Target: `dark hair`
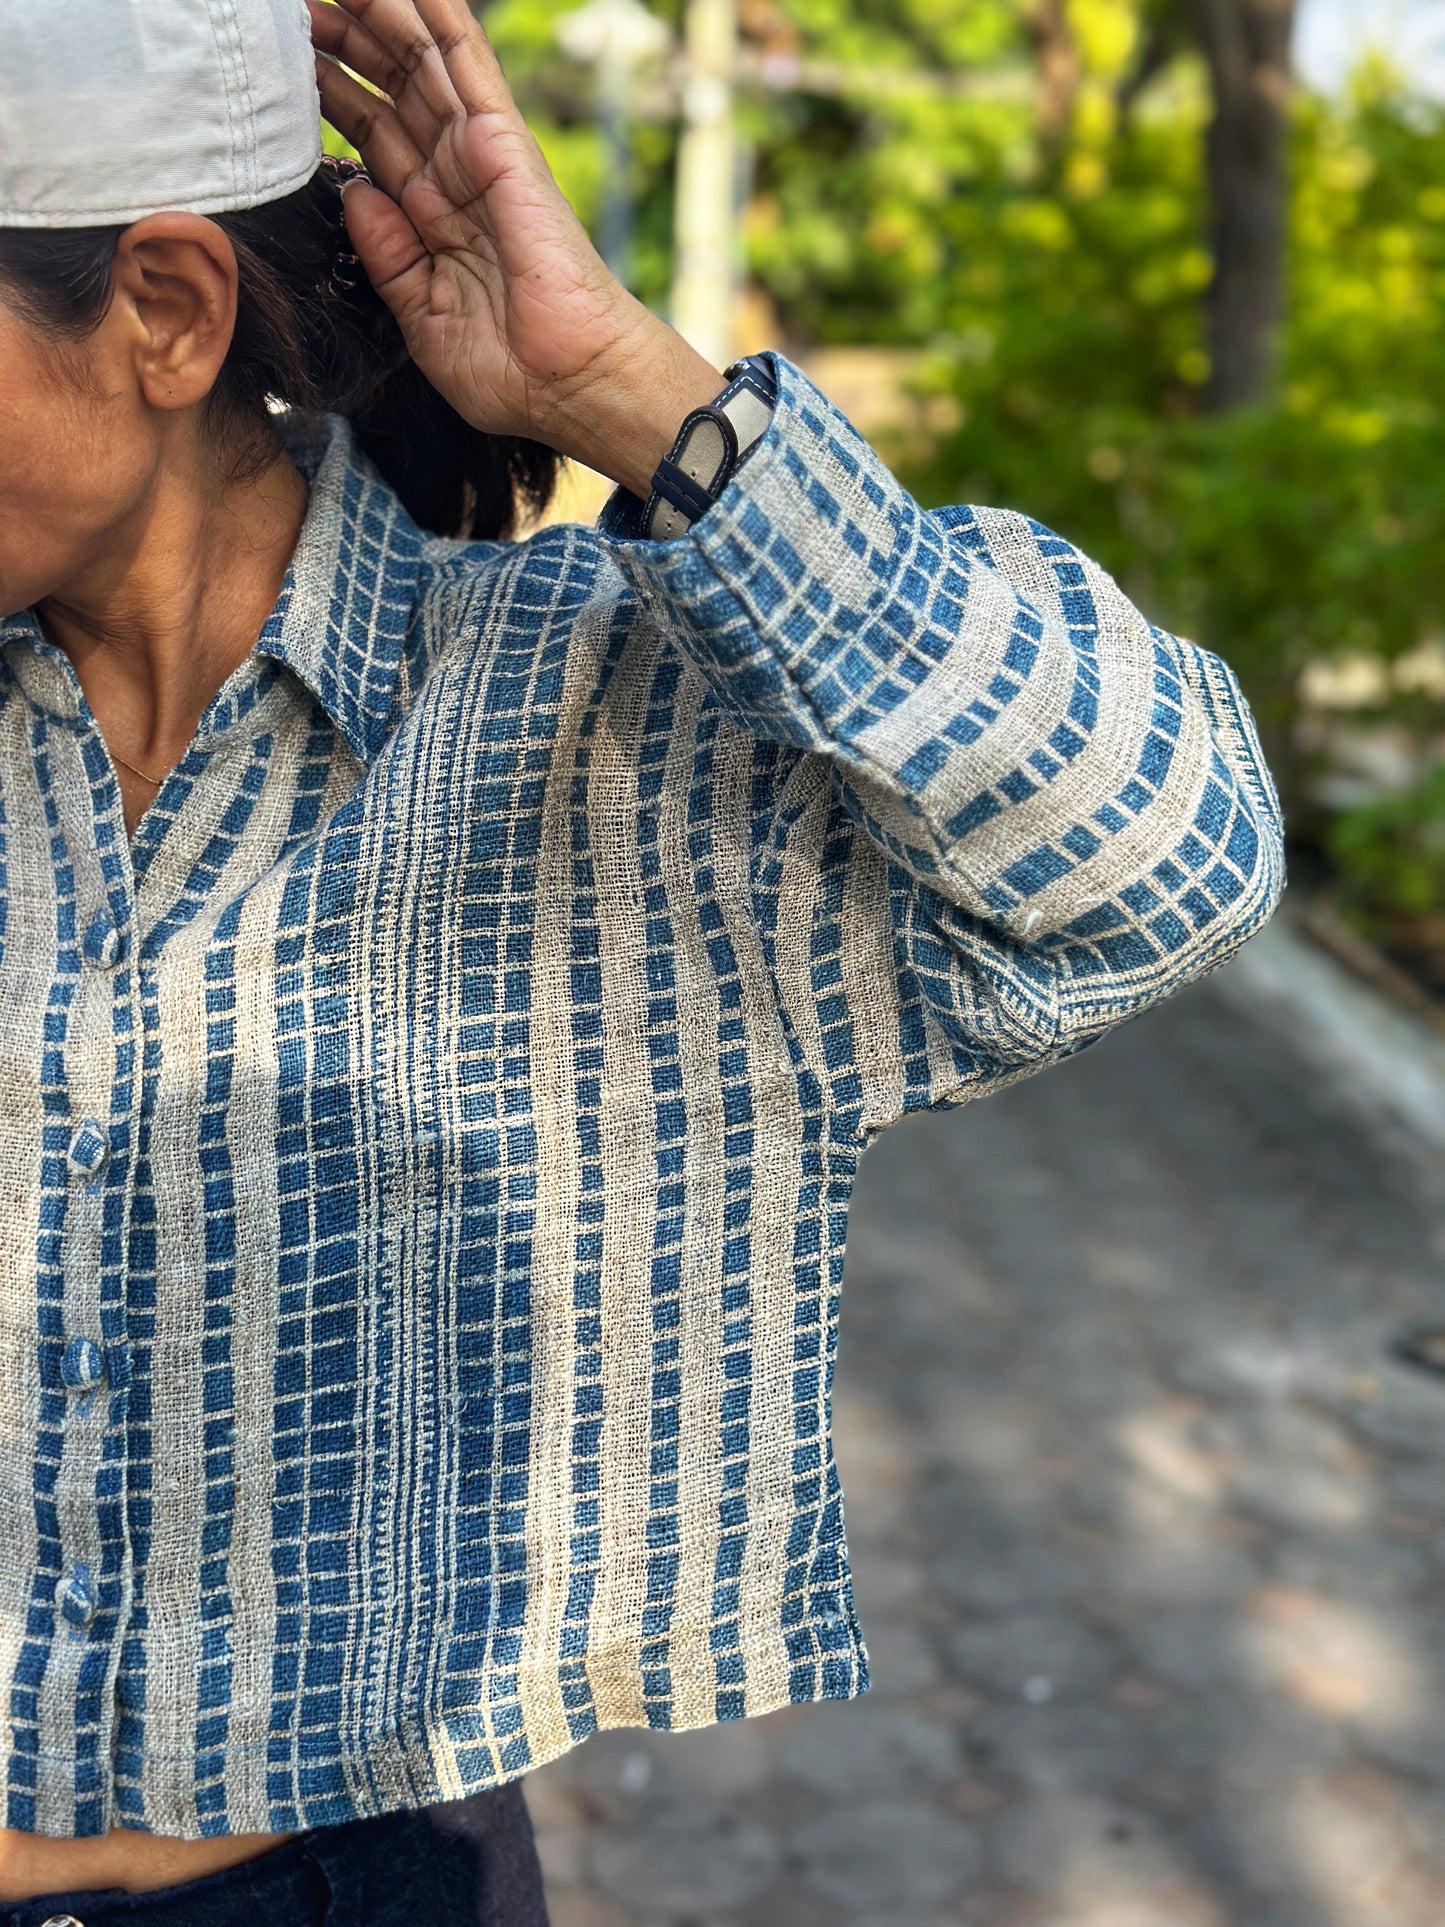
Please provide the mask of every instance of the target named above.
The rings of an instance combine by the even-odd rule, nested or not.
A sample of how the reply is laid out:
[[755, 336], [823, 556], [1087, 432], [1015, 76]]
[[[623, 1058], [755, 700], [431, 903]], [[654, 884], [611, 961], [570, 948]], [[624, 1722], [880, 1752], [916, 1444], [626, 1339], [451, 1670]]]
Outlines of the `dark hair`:
[[[213, 216], [234, 246], [239, 268], [238, 308], [232, 345], [207, 405], [207, 421], [237, 457], [239, 471], [263, 472], [278, 452], [273, 401], [299, 411], [331, 411], [348, 418], [362, 446], [420, 526], [446, 536], [497, 538], [513, 533], [520, 511], [544, 508], [555, 486], [559, 457], [533, 440], [486, 435], [466, 424], [411, 361], [398, 325], [359, 267], [349, 268], [338, 172], [324, 164], [304, 187], [281, 200], [257, 208]], [[63, 343], [81, 340], [100, 325], [111, 302], [111, 263], [124, 226], [68, 230], [0, 229], [0, 276], [12, 306], [32, 324], [53, 331]]]

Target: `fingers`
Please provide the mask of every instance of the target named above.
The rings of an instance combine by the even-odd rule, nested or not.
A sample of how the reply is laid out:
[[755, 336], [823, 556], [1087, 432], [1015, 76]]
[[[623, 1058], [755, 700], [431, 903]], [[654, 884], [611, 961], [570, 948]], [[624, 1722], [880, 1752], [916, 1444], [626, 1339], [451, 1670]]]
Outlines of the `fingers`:
[[361, 181], [345, 189], [344, 216], [349, 236], [374, 286], [405, 331], [429, 306], [432, 257], [408, 217], [388, 195]]
[[316, 67], [323, 115], [361, 154], [373, 181], [396, 201], [404, 187], [424, 166], [423, 152], [404, 127], [393, 104], [372, 93], [328, 58], [317, 56]]
[[429, 41], [404, 57], [381, 42], [371, 30], [338, 5], [308, 0], [314, 46], [381, 90], [389, 97], [406, 129], [421, 148], [434, 147], [441, 126], [463, 116], [464, 110], [449, 81], [439, 53]]
[[313, 46], [319, 51], [339, 60], [352, 71], [379, 87], [394, 100], [406, 85], [406, 71], [382, 46], [368, 30], [332, 0], [307, 0]]
[[[362, 24], [390, 61], [410, 77], [440, 121], [464, 114], [501, 112], [514, 109], [511, 93], [486, 37], [463, 0], [337, 0], [337, 6]], [[328, 9], [312, 5], [313, 16]]]
[[416, 9], [442, 56], [451, 82], [468, 113], [486, 113], [513, 110], [515, 105], [510, 90], [485, 32], [472, 16], [464, 0], [415, 0]]

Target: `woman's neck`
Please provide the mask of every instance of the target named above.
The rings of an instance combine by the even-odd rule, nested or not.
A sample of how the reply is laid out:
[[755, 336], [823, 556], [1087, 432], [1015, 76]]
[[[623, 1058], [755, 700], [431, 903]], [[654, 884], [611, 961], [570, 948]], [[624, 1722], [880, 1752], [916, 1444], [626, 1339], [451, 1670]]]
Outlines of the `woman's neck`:
[[163, 772], [183, 755], [210, 700], [253, 646], [279, 592], [305, 516], [309, 494], [304, 478], [284, 453], [249, 479], [220, 481], [208, 475], [196, 452], [184, 450], [161, 465], [143, 500], [97, 547], [83, 577], [41, 603], [36, 611], [46, 635], [70, 657], [88, 702], [112, 750], [146, 771]]

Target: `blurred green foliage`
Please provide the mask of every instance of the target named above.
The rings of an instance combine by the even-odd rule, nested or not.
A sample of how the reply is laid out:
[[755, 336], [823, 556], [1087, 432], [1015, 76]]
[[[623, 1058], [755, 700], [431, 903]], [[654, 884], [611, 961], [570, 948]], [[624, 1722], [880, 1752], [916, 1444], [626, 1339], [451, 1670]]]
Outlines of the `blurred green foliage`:
[[1435, 920], [1445, 913], [1445, 761], [1438, 761], [1416, 787], [1343, 812], [1328, 828], [1327, 844], [1339, 872], [1344, 903], [1371, 933], [1390, 941], [1402, 919]]
[[[1278, 391], [1266, 404], [1218, 418], [1201, 414], [1195, 398], [1207, 371], [1198, 300], [1210, 268], [1201, 246], [1203, 79], [1186, 66], [1167, 74], [1091, 149], [1076, 140], [1030, 194], [995, 185], [949, 212], [949, 229], [962, 236], [946, 322], [957, 340], [936, 376], [962, 403], [962, 425], [911, 478], [924, 494], [1004, 502], [1040, 517], [1100, 559], [1153, 618], [1221, 652], [1240, 672], [1264, 728], [1297, 846], [1328, 864], [1343, 904], [1370, 933], [1410, 946], [1401, 922], [1445, 901], [1445, 781], [1428, 748], [1445, 740], [1441, 691], [1386, 693], [1321, 737], [1298, 727], [1304, 666], [1360, 653], [1397, 660], [1445, 625], [1445, 339], [1438, 322], [1445, 277], [1445, 120], [1402, 97], [1383, 71], [1362, 75], [1348, 103], [1300, 99], [1294, 114], [1290, 300]], [[1319, 763], [1342, 731], [1387, 728], [1409, 735], [1425, 773], [1418, 788], [1333, 815], [1318, 802]]]
[[[1445, 588], [1445, 468], [1440, 459], [1445, 347], [1436, 312], [1445, 281], [1445, 124], [1373, 86], [1344, 111], [1306, 100], [1296, 111], [1291, 310], [1279, 394], [1265, 406], [1212, 419], [1193, 400], [1207, 371], [1197, 305], [1210, 265], [1201, 247], [1197, 129], [1203, 108], [1190, 86], [1142, 102], [1101, 155], [1103, 173], [1088, 193], [978, 198], [951, 218], [970, 233], [972, 260], [956, 274], [949, 318], [958, 342], [940, 376], [964, 403], [965, 422], [928, 465], [928, 485], [1009, 502], [1056, 524], [1112, 568], [1152, 613], [1224, 652], [1243, 671], [1269, 720], [1285, 720], [1304, 663], [1349, 649], [1400, 655], [1437, 621]], [[988, 232], [1018, 241], [985, 249]]]
[[[938, 229], [937, 212], [1006, 153], [1028, 168], [1032, 109], [1023, 23], [1033, 0], [741, 0], [745, 43], [754, 54], [780, 61], [781, 87], [763, 83], [741, 90], [738, 115], [748, 269], [779, 300], [789, 338], [797, 342], [917, 341], [937, 333], [948, 242]], [[556, 27], [579, 0], [493, 0], [481, 13], [507, 75], [565, 191], [588, 223], [595, 226], [605, 185], [605, 150], [593, 120], [589, 77], [562, 57]], [[666, 306], [672, 263], [672, 181], [676, 150], [676, 100], [663, 64], [637, 77], [630, 184], [640, 230], [634, 280], [639, 295], [660, 309]], [[798, 56], [822, 72], [822, 90], [787, 80], [788, 58]], [[649, 0], [650, 9], [680, 36], [684, 0]]]
[[[1320, 736], [1299, 729], [1301, 669], [1349, 652], [1394, 660], [1445, 626], [1445, 341], [1445, 123], [1378, 69], [1363, 73], [1346, 102], [1300, 97], [1294, 107], [1289, 315], [1277, 391], [1263, 406], [1213, 419], [1199, 408], [1207, 369], [1200, 301], [1211, 277], [1201, 143], [1210, 108], [1203, 65], [1177, 52], [1136, 89], [1147, 0], [1066, 0], [1070, 50], [1062, 102], [1046, 100], [1036, 0], [741, 0], [748, 44], [798, 84], [743, 90], [747, 272], [775, 301], [783, 342], [912, 345], [925, 351], [923, 385], [953, 399], [960, 423], [925, 455], [906, 453], [906, 478], [926, 500], [1001, 502], [1039, 517], [1096, 556], [1154, 619], [1219, 651], [1239, 670], [1264, 726], [1296, 841], [1332, 867], [1343, 898], [1377, 934], [1445, 897], [1445, 779], [1427, 747], [1445, 740], [1443, 692], [1386, 694], [1348, 726], [1403, 729], [1421, 750], [1419, 788], [1341, 812], [1324, 808], [1312, 779]], [[586, 219], [596, 217], [606, 166], [590, 114], [587, 79], [557, 53], [554, 24], [574, 0], [494, 0], [486, 23], [559, 176]], [[663, 307], [671, 259], [673, 99], [662, 72], [640, 78], [630, 184], [638, 205], [637, 287]], [[678, 25], [681, 0], [656, 0], [654, 11]]]

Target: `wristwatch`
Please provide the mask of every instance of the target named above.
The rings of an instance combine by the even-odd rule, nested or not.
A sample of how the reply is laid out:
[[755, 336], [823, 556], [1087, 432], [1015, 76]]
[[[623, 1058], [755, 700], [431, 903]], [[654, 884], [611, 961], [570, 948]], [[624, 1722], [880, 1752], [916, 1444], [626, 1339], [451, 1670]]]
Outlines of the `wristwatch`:
[[729, 385], [711, 404], [693, 411], [685, 420], [670, 454], [658, 465], [643, 518], [643, 534], [650, 539], [667, 540], [684, 534], [720, 497], [742, 461], [762, 437], [771, 421], [777, 397], [777, 383], [770, 364], [763, 356], [752, 356], [731, 364], [725, 372]]

